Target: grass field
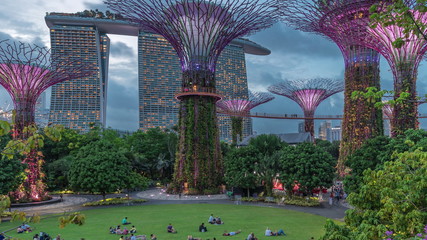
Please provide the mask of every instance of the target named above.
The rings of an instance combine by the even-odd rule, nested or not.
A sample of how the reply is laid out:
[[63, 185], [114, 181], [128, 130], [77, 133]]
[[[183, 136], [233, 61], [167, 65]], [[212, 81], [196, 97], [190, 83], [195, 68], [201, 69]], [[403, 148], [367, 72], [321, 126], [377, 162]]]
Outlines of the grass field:
[[[14, 231], [7, 234], [25, 240], [32, 240], [32, 236], [37, 232], [43, 231], [48, 233], [53, 237], [60, 233], [64, 240], [79, 240], [83, 238], [87, 240], [118, 240], [120, 236], [107, 233], [109, 227], [118, 225], [125, 216], [132, 224], [127, 226], [135, 225], [139, 234], [149, 235], [152, 233], [156, 234], [159, 240], [186, 240], [188, 235], [205, 239], [215, 239], [244, 240], [250, 232], [254, 232], [256, 237], [261, 240], [266, 239], [307, 240], [313, 237], [317, 239], [321, 236], [326, 219], [325, 217], [292, 211], [268, 207], [245, 206], [239, 205], [199, 204], [173, 204], [171, 205], [145, 205], [125, 207], [116, 207], [88, 210], [83, 212], [86, 216], [86, 223], [82, 226], [69, 225], [62, 229], [58, 227], [58, 217], [47, 218], [36, 224], [30, 224], [37, 229], [33, 233], [23, 234], [18, 234]], [[266, 237], [263, 233], [268, 226], [271, 230], [283, 229], [288, 236]], [[220, 217], [226, 223], [222, 225], [213, 225], [206, 223], [211, 213]], [[20, 222], [5, 222], [0, 224], [0, 232], [20, 224]], [[222, 236], [223, 231], [236, 231], [241, 229], [242, 233], [235, 236]], [[166, 227], [170, 222], [178, 232], [177, 234], [166, 233]], [[198, 227], [203, 221], [209, 230], [204, 233], [198, 232]]]

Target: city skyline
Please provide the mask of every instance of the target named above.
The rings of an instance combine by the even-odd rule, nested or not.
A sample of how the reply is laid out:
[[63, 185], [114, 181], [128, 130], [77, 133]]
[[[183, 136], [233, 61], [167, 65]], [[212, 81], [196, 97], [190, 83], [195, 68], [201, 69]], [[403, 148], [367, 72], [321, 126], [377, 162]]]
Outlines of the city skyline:
[[[284, 79], [322, 77], [343, 79], [344, 63], [340, 51], [334, 44], [319, 36], [292, 30], [281, 24], [277, 24], [248, 38], [271, 50], [272, 54], [268, 56], [260, 56], [246, 55], [249, 89], [256, 91], [266, 91], [267, 87]], [[111, 41], [111, 50], [107, 112], [107, 125], [117, 129], [134, 130], [138, 129], [137, 46], [137, 40], [132, 37], [127, 37], [109, 34]], [[44, 21], [45, 12], [75, 12], [91, 9], [107, 10], [105, 6], [101, 1], [90, 0], [80, 1], [64, 0], [60, 2], [52, 2], [41, 0], [30, 3], [20, 0], [14, 1], [6, 0], [3, 9], [0, 19], [0, 39], [20, 40], [50, 47], [49, 30]], [[274, 120], [253, 118], [253, 129], [259, 134], [277, 132], [298, 132], [298, 120]], [[297, 104], [283, 98], [276, 98], [275, 100], [255, 108], [253, 112], [300, 114], [302, 113]], [[342, 114], [343, 104], [343, 96], [342, 93], [333, 96], [320, 105], [315, 114]], [[392, 90], [392, 76], [387, 62], [381, 57], [381, 82], [383, 89]], [[417, 86], [418, 93], [423, 95], [427, 93], [425, 62], [422, 62], [419, 72]], [[427, 113], [427, 107], [420, 105], [419, 113]], [[426, 120], [421, 120], [421, 128], [427, 128]], [[7, 99], [5, 91], [2, 91], [2, 103]], [[315, 121], [317, 129], [321, 121]], [[16, 6], [26, 6], [21, 9]]]

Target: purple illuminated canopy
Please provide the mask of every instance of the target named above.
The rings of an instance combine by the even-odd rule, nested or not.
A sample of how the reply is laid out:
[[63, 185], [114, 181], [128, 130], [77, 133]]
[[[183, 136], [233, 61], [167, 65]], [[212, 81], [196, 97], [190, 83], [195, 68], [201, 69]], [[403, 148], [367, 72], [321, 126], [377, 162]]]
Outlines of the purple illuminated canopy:
[[344, 90], [343, 82], [336, 80], [321, 78], [316, 79], [311, 79], [305, 80], [305, 79], [290, 81], [285, 81], [268, 87], [268, 91], [272, 92], [272, 93], [284, 96], [296, 102], [302, 109], [304, 113], [305, 121], [305, 131], [310, 132], [314, 141], [314, 123], [313, 119], [315, 111], [319, 104], [324, 100], [330, 96], [336, 93], [340, 92]]
[[161, 35], [168, 40], [177, 52], [180, 59], [183, 71], [190, 70], [209, 70], [214, 72], [217, 59], [219, 55], [222, 51], [233, 39], [247, 35], [268, 27], [275, 23], [278, 17], [278, 12], [279, 0], [212, 0], [208, 1], [202, 0], [106, 0], [105, 2], [109, 8], [136, 23]]
[[303, 110], [307, 117], [312, 117], [316, 109], [321, 102], [330, 96], [336, 93], [340, 92], [344, 90], [343, 83], [342, 81], [335, 80], [323, 78], [317, 78], [315, 79], [304, 79], [289, 81], [285, 81], [268, 87], [268, 91], [272, 92], [272, 93], [284, 96], [296, 102]]
[[52, 56], [49, 50], [46, 48], [28, 44], [5, 41], [0, 41], [0, 83], [9, 93], [13, 101], [16, 112], [15, 123], [15, 129], [19, 134], [24, 127], [34, 123], [34, 110], [36, 102], [41, 93], [49, 87], [55, 84], [71, 79], [87, 76], [94, 72], [85, 65], [77, 63], [82, 61], [72, 56], [68, 57], [63, 55], [59, 56]]
[[274, 99], [274, 97], [272, 94], [265, 92], [255, 92], [249, 91], [249, 98], [247, 99], [242, 99], [224, 100], [217, 102], [217, 106], [219, 110], [223, 113], [228, 114], [249, 114], [249, 111], [257, 106], [261, 105]]

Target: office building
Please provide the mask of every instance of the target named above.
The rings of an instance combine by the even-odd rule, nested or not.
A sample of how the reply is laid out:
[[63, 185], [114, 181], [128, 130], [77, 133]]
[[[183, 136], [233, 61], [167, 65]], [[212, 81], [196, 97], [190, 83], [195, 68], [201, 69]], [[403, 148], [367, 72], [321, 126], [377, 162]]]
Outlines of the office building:
[[332, 126], [331, 121], [325, 121], [321, 123], [319, 129], [319, 134], [318, 138], [324, 140], [330, 141], [331, 142], [336, 141], [340, 141], [341, 139], [342, 131], [341, 126], [330, 127]]

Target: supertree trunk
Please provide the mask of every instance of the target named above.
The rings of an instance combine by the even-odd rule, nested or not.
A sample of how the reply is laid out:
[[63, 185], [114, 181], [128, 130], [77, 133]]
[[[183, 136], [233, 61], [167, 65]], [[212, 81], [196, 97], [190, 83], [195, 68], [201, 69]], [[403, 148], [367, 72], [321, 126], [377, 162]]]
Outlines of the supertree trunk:
[[29, 137], [28, 134], [23, 132], [24, 128], [31, 125], [35, 124], [35, 115], [34, 117], [35, 109], [35, 100], [31, 99], [20, 98], [15, 100], [14, 133], [14, 138], [17, 139], [25, 139]]
[[411, 129], [418, 129], [417, 110], [416, 83], [417, 72], [412, 63], [403, 63], [396, 66], [396, 74], [397, 76], [395, 81], [394, 90], [395, 91], [394, 98], [398, 98], [402, 93], [408, 93], [409, 95], [407, 99], [405, 99], [403, 103], [398, 103], [394, 105], [393, 112], [393, 116], [390, 120], [391, 126], [392, 126], [391, 133], [393, 137], [403, 134], [406, 130]]
[[[304, 128], [305, 132], [309, 132], [311, 136], [312, 141], [316, 140], [315, 139], [314, 124], [314, 118], [313, 120], [314, 115], [314, 111], [310, 112], [308, 112], [303, 115], [307, 118], [304, 120]], [[306, 119], [308, 118], [310, 118], [310, 119]]]
[[222, 182], [223, 172], [223, 165], [220, 150], [219, 131], [217, 126], [216, 103], [218, 99], [212, 96], [199, 94], [202, 92], [215, 92], [215, 84], [213, 74], [183, 73], [183, 88], [185, 92], [188, 89], [196, 90], [192, 94], [181, 97], [179, 121], [179, 139], [177, 157], [175, 165], [174, 182], [175, 186], [183, 186], [185, 182], [188, 184], [189, 194], [213, 192], [217, 191], [219, 186]]
[[[345, 168], [345, 162], [348, 156], [361, 146], [367, 139], [383, 134], [383, 127], [382, 110], [375, 107], [375, 102], [370, 102], [363, 98], [352, 98], [351, 96], [354, 91], [358, 91], [365, 92], [367, 87], [375, 87], [380, 90], [379, 63], [379, 54], [373, 50], [363, 47], [357, 46], [353, 46], [349, 52], [348, 62], [346, 62], [345, 77], [344, 108], [344, 115], [342, 125], [342, 138], [340, 146], [340, 151], [337, 168], [338, 172], [341, 177], [346, 174]], [[363, 60], [357, 56], [371, 56]], [[352, 61], [359, 58], [359, 61]]]
[[232, 127], [232, 141], [233, 145], [236, 145], [237, 143], [238, 138], [237, 138], [239, 135], [239, 140], [242, 141], [243, 129], [243, 117], [237, 117], [233, 116], [231, 117]]
[[47, 194], [46, 190], [46, 184], [43, 183], [43, 179], [45, 176], [42, 171], [42, 167], [44, 162], [42, 154], [36, 149], [32, 149], [30, 152], [25, 154], [25, 158], [22, 161], [23, 164], [26, 164], [25, 174], [26, 176], [23, 183], [20, 185], [16, 191], [12, 193], [13, 197], [18, 200], [23, 200], [40, 201], [46, 198]]

